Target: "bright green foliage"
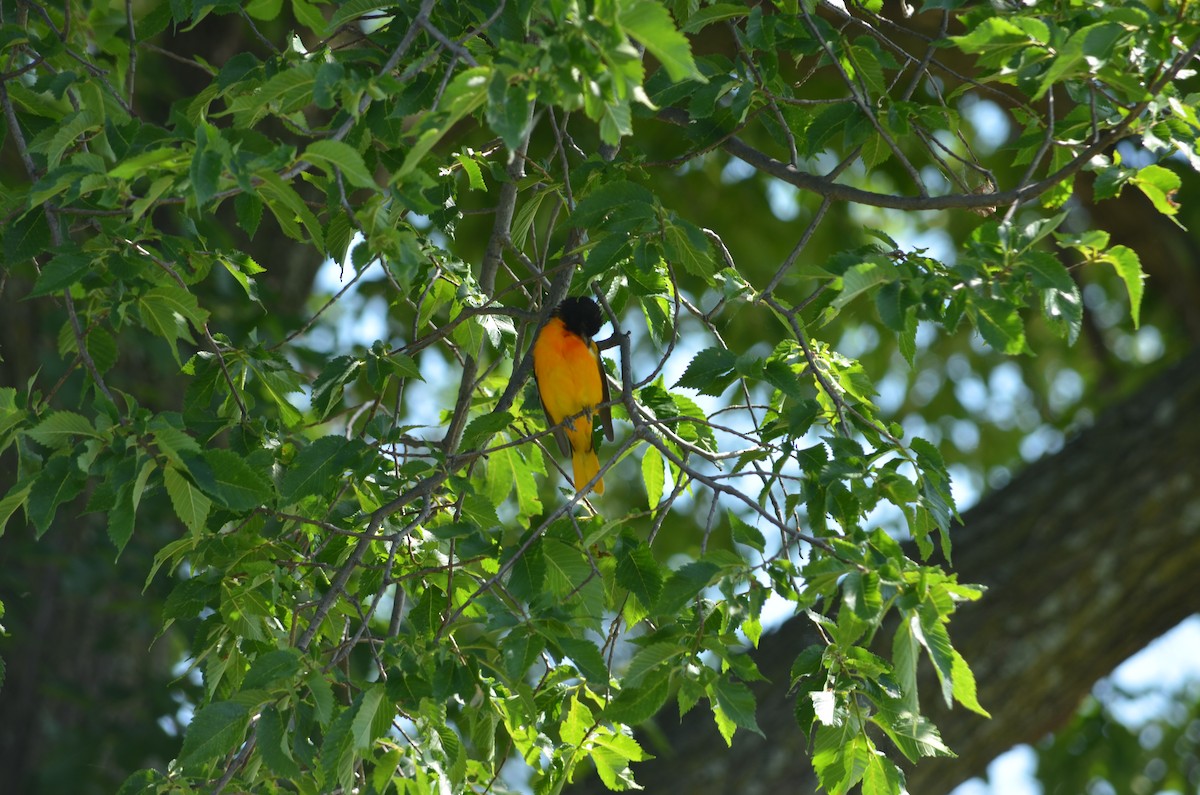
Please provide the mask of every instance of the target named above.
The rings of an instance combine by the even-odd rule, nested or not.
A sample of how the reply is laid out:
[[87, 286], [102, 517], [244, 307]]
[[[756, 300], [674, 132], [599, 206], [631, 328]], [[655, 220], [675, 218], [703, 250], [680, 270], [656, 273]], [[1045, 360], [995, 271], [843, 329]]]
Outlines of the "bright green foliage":
[[[1042, 328], [1073, 342], [1084, 320], [1076, 270], [1113, 267], [1139, 323], [1143, 270], [1134, 251], [1065, 225], [1075, 174], [1092, 169], [1098, 199], [1132, 185], [1174, 219], [1180, 152], [1195, 160], [1196, 104], [1173, 81], [1196, 52], [1197, 3], [1162, 11], [1122, 4], [1032, 3], [997, 17], [991, 5], [928, 1], [920, 11], [949, 14], [952, 32], [912, 58], [879, 31], [876, 3], [851, 9], [861, 25], [842, 25], [833, 6], [605, 0], [485, 3], [169, 2], [122, 7], [73, 3], [71, 26], [57, 8], [0, 23], [10, 77], [3, 80], [6, 146], [29, 170], [5, 179], [4, 296], [62, 309], [57, 353], [80, 386], [72, 403], [46, 378], [0, 387], [0, 450], [17, 458], [17, 480], [0, 499], [0, 532], [19, 515], [39, 538], [77, 510], [104, 513], [118, 555], [139, 534], [147, 504], [169, 510], [178, 529], [148, 575], [174, 581], [163, 630], [185, 625], [203, 692], [176, 758], [165, 771], [135, 773], [122, 792], [259, 791], [494, 792], [506, 761], [524, 759], [534, 793], [559, 792], [591, 768], [614, 791], [636, 787], [636, 763], [651, 756], [632, 731], [674, 700], [685, 714], [703, 700], [723, 738], [757, 731], [754, 657], [769, 596], [810, 618], [822, 637], [792, 668], [796, 718], [825, 791], [897, 795], [905, 780], [894, 760], [953, 754], [953, 744], [918, 710], [918, 669], [931, 665], [943, 699], [984, 715], [971, 670], [952, 645], [953, 612], [983, 595], [947, 571], [956, 514], [944, 455], [879, 410], [874, 372], [836, 346], [842, 330], [866, 321], [913, 367], [922, 324], [937, 336], [969, 331], [999, 355], [1029, 355]], [[805, 255], [801, 228], [766, 269], [728, 242], [738, 231], [688, 214], [691, 178], [724, 168], [732, 154], [758, 172], [841, 204], [942, 211], [969, 227], [952, 258], [896, 241], [904, 226], [858, 231], [821, 259]], [[610, 492], [584, 498], [566, 488], [529, 379], [528, 347], [539, 323], [567, 292], [600, 296], [612, 331], [612, 391], [619, 438], [601, 450]], [[239, 247], [276, 232], [384, 300], [388, 338], [330, 346], [335, 310], [291, 306], [259, 284], [289, 263], [251, 259]], [[252, 43], [218, 65], [191, 59], [204, 85], [157, 117], [142, 116], [138, 91], [158, 37], [236, 15]], [[995, 163], [972, 151], [959, 98], [1000, 100], [1020, 131]], [[136, 348], [169, 363], [174, 399], [116, 375]], [[1109, 150], [1127, 136], [1142, 136], [1159, 162], [1128, 167]], [[944, 84], [946, 47], [974, 59], [974, 79]], [[805, 72], [834, 75], [837, 97], [808, 95]], [[759, 344], [738, 348], [724, 340], [734, 324], [752, 324]], [[806, 209], [815, 229], [829, 205]]]

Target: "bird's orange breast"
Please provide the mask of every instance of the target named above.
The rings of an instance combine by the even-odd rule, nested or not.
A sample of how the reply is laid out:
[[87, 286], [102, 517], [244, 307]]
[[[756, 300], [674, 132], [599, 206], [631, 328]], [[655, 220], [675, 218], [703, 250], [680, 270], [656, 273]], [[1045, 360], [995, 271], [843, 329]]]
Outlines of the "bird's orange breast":
[[[541, 397], [552, 422], [559, 423], [565, 418], [597, 405], [604, 400], [597, 349], [594, 344], [567, 330], [560, 319], [552, 318], [538, 335], [534, 350], [534, 368]], [[587, 424], [590, 436], [590, 420]]]

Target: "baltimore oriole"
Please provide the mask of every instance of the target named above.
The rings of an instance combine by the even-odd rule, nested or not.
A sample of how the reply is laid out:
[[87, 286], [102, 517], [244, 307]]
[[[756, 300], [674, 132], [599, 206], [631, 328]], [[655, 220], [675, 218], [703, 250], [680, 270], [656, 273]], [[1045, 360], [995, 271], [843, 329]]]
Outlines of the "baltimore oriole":
[[[539, 331], [533, 347], [534, 375], [543, 408], [563, 454], [572, 456], [574, 486], [578, 492], [600, 471], [593, 441], [593, 408], [609, 401], [609, 390], [598, 349], [592, 338], [601, 329], [602, 321], [600, 310], [595, 301], [586, 297], [568, 297], [556, 308], [547, 322]], [[608, 439], [613, 438], [610, 408], [596, 409]], [[603, 479], [596, 481], [594, 489], [597, 494], [604, 493]]]

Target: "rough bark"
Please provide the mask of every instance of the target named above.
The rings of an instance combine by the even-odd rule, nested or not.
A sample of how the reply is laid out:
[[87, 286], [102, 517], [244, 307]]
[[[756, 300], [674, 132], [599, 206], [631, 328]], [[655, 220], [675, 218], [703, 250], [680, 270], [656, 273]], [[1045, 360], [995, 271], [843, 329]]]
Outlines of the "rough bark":
[[[959, 707], [950, 711], [926, 698], [926, 705], [958, 759], [926, 759], [907, 773], [910, 793], [938, 795], [984, 770], [990, 761], [1016, 743], [1035, 741], [1065, 722], [1098, 678], [1195, 611], [1195, 572], [1200, 566], [1200, 381], [1200, 352], [1193, 354], [1107, 412], [1060, 451], [1037, 462], [964, 515], [964, 526], [954, 533], [954, 567], [962, 582], [984, 584], [989, 590], [981, 602], [963, 608], [951, 623], [951, 637], [976, 672], [981, 702], [994, 716], [988, 721]], [[728, 750], [703, 707], [698, 707], [681, 722], [668, 712], [659, 718], [657, 740], [647, 740], [658, 759], [639, 766], [635, 774], [648, 793], [804, 793], [816, 790], [803, 735], [792, 718], [794, 700], [787, 695], [789, 667], [798, 652], [814, 641], [806, 621], [795, 618], [764, 639], [755, 659], [771, 683], [758, 688], [759, 721], [766, 738], [740, 731]], [[601, 784], [593, 778], [576, 791], [601, 792]], [[922, 695], [935, 695], [930, 682]]]

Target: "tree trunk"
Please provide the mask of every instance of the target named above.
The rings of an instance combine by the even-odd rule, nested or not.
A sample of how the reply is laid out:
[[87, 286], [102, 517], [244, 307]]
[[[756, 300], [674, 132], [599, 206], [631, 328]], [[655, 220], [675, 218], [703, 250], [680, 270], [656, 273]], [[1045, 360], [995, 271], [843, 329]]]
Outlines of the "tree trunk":
[[[1095, 682], [1118, 664], [1194, 612], [1196, 572], [1200, 567], [1200, 378], [1200, 353], [1195, 353], [1109, 411], [1056, 454], [1040, 460], [964, 515], [964, 526], [954, 531], [954, 567], [961, 582], [987, 586], [985, 598], [959, 611], [949, 625], [952, 638], [977, 675], [980, 702], [993, 716], [991, 720], [935, 702], [933, 677], [923, 680], [922, 699], [948, 745], [960, 755], [954, 759], [927, 759], [907, 772], [909, 791], [923, 795], [941, 795], [969, 777], [982, 774], [990, 761], [1017, 743], [1035, 741], [1066, 722]], [[769, 681], [758, 687], [758, 720], [766, 738], [740, 731], [727, 750], [704, 706], [698, 706], [681, 722], [666, 714], [659, 715], [656, 738], [644, 740], [658, 759], [636, 767], [635, 776], [648, 792], [729, 793], [807, 793], [817, 789], [803, 736], [792, 717], [794, 699], [787, 694], [790, 666], [798, 652], [816, 640], [805, 619], [793, 619], [764, 639], [754, 658]], [[602, 784], [593, 776], [575, 791], [602, 792]]]

